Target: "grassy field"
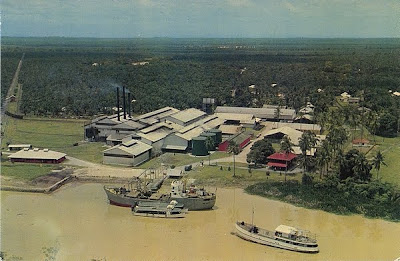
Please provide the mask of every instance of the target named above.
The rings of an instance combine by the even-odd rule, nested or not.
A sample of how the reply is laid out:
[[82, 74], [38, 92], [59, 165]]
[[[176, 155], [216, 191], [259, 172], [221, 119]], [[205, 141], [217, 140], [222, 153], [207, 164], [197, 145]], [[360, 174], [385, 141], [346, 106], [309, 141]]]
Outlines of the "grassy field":
[[83, 125], [84, 121], [80, 120], [49, 119], [45, 118], [28, 118], [21, 120], [9, 118], [5, 129], [5, 136], [2, 142], [2, 148], [6, 150], [6, 143], [17, 144], [31, 144], [35, 147], [54, 149], [59, 150], [64, 148], [73, 146], [73, 144], [83, 139]]
[[61, 150], [68, 155], [76, 158], [94, 163], [102, 163], [103, 159], [103, 151], [110, 147], [106, 147], [104, 143], [100, 142], [88, 142], [86, 143], [80, 143], [79, 146], [65, 147], [65, 148]]
[[5, 129], [5, 135], [2, 141], [2, 149], [3, 151], [7, 149], [7, 143], [14, 144], [32, 144], [33, 147], [46, 148], [57, 151], [66, 153], [68, 155], [84, 160], [96, 163], [100, 163], [102, 160], [103, 143], [80, 143], [78, 147], [73, 145], [83, 140], [83, 120], [67, 119], [30, 118], [20, 120], [7, 117], [7, 123]]
[[[268, 177], [265, 170], [253, 170], [249, 173], [248, 169], [236, 168], [236, 175], [237, 176], [233, 177], [233, 168], [229, 171], [227, 167], [223, 166], [221, 171], [221, 166], [211, 166], [205, 165], [202, 167], [198, 167], [193, 170], [189, 172], [189, 178], [194, 178], [198, 184], [204, 185], [219, 186], [232, 186], [245, 187], [251, 184], [268, 181], [284, 181], [284, 173], [271, 172]], [[296, 174], [287, 174], [287, 180], [301, 180], [301, 173]]]
[[[204, 161], [204, 164], [208, 164], [208, 156], [193, 156], [189, 154], [173, 153], [165, 153], [160, 156], [161, 157], [154, 158], [149, 161], [148, 161], [137, 167], [140, 168], [155, 168], [160, 167], [162, 163], [163, 164], [170, 166], [172, 165], [177, 166], [181, 166], [191, 164], [197, 162]], [[210, 158], [211, 160], [216, 159], [222, 158], [229, 157], [230, 155], [224, 152], [215, 152], [211, 154]]]
[[57, 165], [43, 164], [16, 163], [12, 163], [8, 161], [7, 157], [3, 155], [1, 158], [1, 175], [3, 176], [10, 177], [14, 179], [23, 180], [27, 180], [29, 181], [41, 176], [45, 175], [49, 173], [54, 169], [58, 167]]
[[[377, 137], [377, 144], [368, 154], [368, 158], [373, 158], [376, 154], [379, 149], [384, 156], [384, 160], [387, 166], [381, 165], [379, 173], [379, 178], [382, 178], [382, 180], [396, 185], [400, 187], [400, 173], [399, 175], [400, 163], [399, 159], [400, 151], [400, 137], [392, 138], [387, 138]], [[377, 178], [377, 172], [375, 169], [372, 170], [373, 178]]]

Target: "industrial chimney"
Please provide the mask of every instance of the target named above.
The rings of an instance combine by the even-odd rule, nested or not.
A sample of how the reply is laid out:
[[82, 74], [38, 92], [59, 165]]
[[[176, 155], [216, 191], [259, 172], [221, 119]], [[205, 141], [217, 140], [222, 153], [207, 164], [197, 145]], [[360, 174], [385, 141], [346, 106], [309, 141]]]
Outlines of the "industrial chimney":
[[128, 92], [128, 114], [130, 118], [131, 116], [131, 102], [132, 104], [131, 98], [131, 94], [132, 93]]
[[126, 104], [125, 91], [125, 87], [123, 87], [123, 105], [124, 119], [126, 119]]
[[116, 90], [117, 100], [117, 109], [118, 121], [120, 121], [120, 112], [119, 107], [120, 109], [119, 100], [119, 89], [117, 86]]

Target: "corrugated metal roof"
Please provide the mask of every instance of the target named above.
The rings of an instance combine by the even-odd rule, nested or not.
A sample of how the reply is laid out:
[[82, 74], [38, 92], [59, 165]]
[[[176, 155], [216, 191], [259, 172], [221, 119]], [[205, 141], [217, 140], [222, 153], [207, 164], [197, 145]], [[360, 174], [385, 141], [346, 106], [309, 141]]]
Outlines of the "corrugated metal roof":
[[217, 117], [218, 116], [212, 115], [210, 115], [206, 117], [187, 126], [180, 129], [179, 132], [179, 133], [184, 134], [200, 126], [204, 129], [206, 130], [215, 128], [220, 125], [223, 124], [224, 120]]
[[296, 123], [281, 123], [273, 122], [272, 124], [272, 128], [283, 127], [289, 127], [296, 130], [307, 131], [305, 130], [314, 131], [321, 131], [321, 126], [317, 124]]
[[[239, 107], [217, 106], [215, 110], [215, 113], [223, 113], [244, 114], [249, 114], [253, 115], [258, 118], [275, 119], [276, 109], [270, 108], [255, 108]], [[296, 114], [294, 109], [280, 109], [280, 119], [289, 120], [291, 120], [295, 118]]]
[[112, 127], [112, 129], [125, 130], [125, 129], [128, 130], [135, 129], [133, 130], [141, 129], [145, 127], [145, 125], [138, 122], [131, 120], [127, 120], [129, 121], [123, 122]]
[[108, 141], [120, 141], [127, 136], [129, 135], [125, 133], [126, 134], [118, 133], [112, 133], [114, 134], [110, 134], [106, 139]]
[[11, 144], [7, 146], [9, 147], [7, 148], [29, 148], [33, 145], [29, 144]]
[[169, 115], [174, 113], [179, 112], [179, 110], [172, 107], [166, 107], [159, 109], [142, 115], [137, 117], [137, 119], [145, 119], [157, 117], [159, 118], [168, 116]]
[[170, 115], [170, 117], [183, 122], [185, 123], [206, 115], [206, 113], [200, 110], [194, 108], [190, 108], [183, 111], [178, 112], [172, 115]]
[[267, 157], [267, 159], [280, 160], [286, 161], [290, 161], [297, 157], [296, 154], [292, 153], [286, 153], [278, 152], [276, 153], [275, 153]]
[[164, 138], [169, 134], [173, 132], [174, 131], [166, 131], [158, 130], [160, 131], [156, 131], [145, 134], [146, 133], [137, 133], [137, 135], [152, 142], [156, 142]]
[[275, 129], [273, 129], [267, 132], [264, 136], [265, 137], [276, 134], [281, 133], [288, 136], [289, 137], [291, 142], [295, 145], [298, 145], [299, 143], [299, 139], [302, 135], [303, 134], [302, 132], [286, 126]]
[[184, 133], [176, 133], [176, 136], [180, 137], [188, 141], [192, 140], [193, 138], [198, 136], [206, 130], [202, 127], [200, 125], [189, 130]]
[[236, 134], [241, 130], [241, 126], [233, 125], [222, 125], [218, 128], [222, 131], [222, 134], [228, 134], [232, 135]]
[[224, 120], [238, 121], [242, 124], [252, 124], [255, 122], [255, 118], [253, 114], [249, 114], [231, 113], [215, 113], [218, 117]]
[[42, 150], [34, 149], [32, 150], [21, 150], [8, 156], [8, 158], [13, 159], [52, 159], [56, 160], [61, 159], [61, 158], [66, 156], [66, 154], [64, 153], [48, 150], [44, 149]]
[[130, 142], [118, 145], [111, 148], [103, 151], [103, 153], [119, 155], [132, 155], [134, 156], [139, 155], [148, 151], [152, 149], [152, 147], [140, 141], [136, 140], [135, 140], [130, 141]]

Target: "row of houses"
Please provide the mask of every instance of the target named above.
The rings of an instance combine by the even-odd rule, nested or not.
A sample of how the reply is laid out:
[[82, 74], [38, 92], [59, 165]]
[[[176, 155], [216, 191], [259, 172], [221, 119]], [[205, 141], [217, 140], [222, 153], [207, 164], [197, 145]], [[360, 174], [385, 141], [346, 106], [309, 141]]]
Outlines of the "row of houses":
[[214, 114], [209, 115], [200, 110], [192, 108], [181, 110], [171, 107], [166, 107], [135, 117], [122, 118], [117, 115], [99, 117], [85, 125], [85, 138], [91, 141], [104, 141], [112, 147], [103, 152], [103, 163], [135, 166], [162, 152], [191, 152], [195, 155], [206, 155], [205, 140], [207, 136], [213, 137], [218, 150], [226, 150], [230, 140], [233, 140], [242, 147], [246, 146], [250, 141], [250, 135], [245, 132], [245, 128], [253, 128], [264, 121], [292, 122], [297, 117], [294, 109], [281, 108], [278, 115], [275, 108], [268, 107], [260, 108], [250, 108], [217, 106]]

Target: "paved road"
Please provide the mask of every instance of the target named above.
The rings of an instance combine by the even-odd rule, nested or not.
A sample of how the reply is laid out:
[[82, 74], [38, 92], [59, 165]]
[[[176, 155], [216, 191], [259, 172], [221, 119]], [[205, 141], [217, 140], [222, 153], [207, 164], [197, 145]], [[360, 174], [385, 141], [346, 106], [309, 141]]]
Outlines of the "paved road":
[[15, 88], [18, 83], [18, 79], [20, 70], [22, 66], [23, 58], [24, 60], [25, 53], [23, 53], [23, 54], [20, 61], [19, 62], [17, 68], [10, 86], [8, 90], [7, 95], [4, 99], [3, 101], [3, 105], [1, 108], [0, 119], [1, 125], [2, 123], [1, 129], [2, 133], [4, 131], [6, 123], [5, 116], [6, 118], [5, 112], [7, 108], [8, 104], [8, 100], [6, 98], [11, 96], [13, 93]]

